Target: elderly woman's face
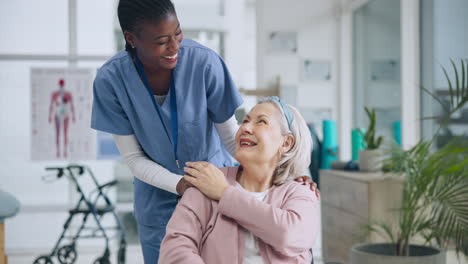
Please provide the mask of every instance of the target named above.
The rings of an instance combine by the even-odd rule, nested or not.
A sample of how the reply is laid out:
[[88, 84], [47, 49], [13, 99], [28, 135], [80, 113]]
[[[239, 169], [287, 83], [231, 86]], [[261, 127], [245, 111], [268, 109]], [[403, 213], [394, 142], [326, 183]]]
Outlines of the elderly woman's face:
[[285, 137], [282, 135], [280, 123], [281, 118], [281, 114], [277, 108], [271, 103], [263, 103], [257, 105], [245, 116], [239, 129], [236, 135], [236, 159], [242, 163], [246, 161], [265, 163], [270, 163], [275, 166], [279, 159], [279, 149], [283, 144]]

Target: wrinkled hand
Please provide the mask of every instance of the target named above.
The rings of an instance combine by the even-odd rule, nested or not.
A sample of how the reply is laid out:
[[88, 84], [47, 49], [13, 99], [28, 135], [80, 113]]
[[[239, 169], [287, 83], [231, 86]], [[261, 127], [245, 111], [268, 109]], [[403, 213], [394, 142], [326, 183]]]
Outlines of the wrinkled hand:
[[182, 196], [187, 189], [191, 187], [193, 187], [193, 185], [191, 184], [183, 178], [177, 183], [176, 188], [176, 190], [178, 194]]
[[317, 188], [317, 184], [314, 182], [313, 182], [311, 178], [307, 176], [301, 176], [295, 179], [296, 182], [302, 182], [304, 186], [305, 185], [309, 184], [310, 186], [311, 191], [313, 191], [318, 199], [320, 199], [320, 192]]
[[219, 200], [222, 196], [224, 192], [229, 186], [227, 182], [223, 172], [211, 163], [201, 161], [199, 162], [187, 162], [184, 170], [186, 174], [184, 177], [185, 180], [200, 190], [204, 194], [209, 198], [215, 200]]

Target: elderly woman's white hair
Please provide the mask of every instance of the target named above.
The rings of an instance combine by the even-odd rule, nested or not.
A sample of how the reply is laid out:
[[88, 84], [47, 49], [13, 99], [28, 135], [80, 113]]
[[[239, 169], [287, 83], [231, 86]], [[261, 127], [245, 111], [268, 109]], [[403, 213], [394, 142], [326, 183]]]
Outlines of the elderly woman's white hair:
[[[287, 105], [283, 103], [280, 104], [277, 100], [272, 97], [265, 97], [260, 100], [258, 104], [267, 103], [273, 104], [280, 112], [282, 117], [280, 123], [282, 135], [291, 134], [294, 138], [294, 145], [288, 152], [283, 153], [279, 165], [273, 178], [273, 184], [278, 185], [282, 184], [287, 181], [292, 180], [300, 176], [305, 175], [311, 161], [312, 145], [312, 139], [309, 128], [302, 116], [297, 109], [290, 105]], [[290, 111], [292, 118], [291, 123], [289, 126], [284, 111]], [[283, 107], [289, 108], [283, 111]]]

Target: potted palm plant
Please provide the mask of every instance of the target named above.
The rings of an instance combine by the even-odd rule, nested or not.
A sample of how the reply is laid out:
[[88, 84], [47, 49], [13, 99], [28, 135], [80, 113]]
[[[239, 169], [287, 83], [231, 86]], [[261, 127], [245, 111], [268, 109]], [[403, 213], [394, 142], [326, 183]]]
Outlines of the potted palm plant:
[[[401, 209], [396, 210], [396, 224], [388, 221], [375, 220], [367, 226], [369, 231], [381, 234], [389, 239], [390, 243], [380, 244], [365, 244], [355, 245], [351, 250], [351, 264], [379, 263], [384, 264], [397, 264], [410, 263], [415, 264], [446, 263], [444, 249], [450, 245], [454, 246], [458, 256], [463, 255], [466, 259], [468, 255], [468, 140], [461, 138], [453, 138], [437, 150], [433, 150], [437, 136], [440, 130], [446, 123], [443, 121], [432, 139], [422, 140], [408, 151], [394, 146], [389, 152], [390, 156], [386, 162], [387, 169], [404, 177]], [[452, 60], [452, 65], [454, 70], [455, 80], [451, 80], [448, 76], [447, 71], [443, 68], [449, 87], [450, 101], [446, 104], [430, 91], [423, 89], [443, 105], [445, 112], [444, 117], [449, 118], [468, 103], [468, 80], [467, 63], [462, 60], [458, 69]], [[416, 245], [415, 241], [423, 242]]]
[[364, 149], [359, 152], [359, 166], [361, 171], [380, 171], [382, 168], [383, 153], [381, 149], [379, 149], [383, 139], [382, 136], [376, 137], [376, 114], [375, 109], [370, 109], [366, 107], [365, 108], [366, 113], [369, 119], [369, 124], [367, 129], [365, 133], [360, 130], [363, 135], [364, 141]]

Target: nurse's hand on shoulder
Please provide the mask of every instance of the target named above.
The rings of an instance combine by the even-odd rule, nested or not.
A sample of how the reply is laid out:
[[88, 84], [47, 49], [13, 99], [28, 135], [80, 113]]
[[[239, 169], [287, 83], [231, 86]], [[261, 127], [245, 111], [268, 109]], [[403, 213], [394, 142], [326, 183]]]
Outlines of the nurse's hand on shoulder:
[[184, 177], [185, 180], [200, 190], [204, 194], [209, 198], [215, 200], [220, 200], [224, 192], [229, 186], [227, 182], [223, 172], [215, 166], [208, 162], [201, 161], [199, 162], [187, 162], [184, 170], [186, 174]]
[[178, 194], [182, 196], [186, 190], [190, 187], [193, 187], [193, 185], [191, 184], [183, 178], [177, 183], [176, 188], [176, 190]]
[[295, 179], [296, 182], [302, 182], [304, 186], [305, 185], [309, 184], [310, 186], [311, 191], [313, 191], [318, 199], [320, 199], [320, 193], [317, 187], [317, 184], [311, 180], [311, 178], [307, 176], [301, 176]]

